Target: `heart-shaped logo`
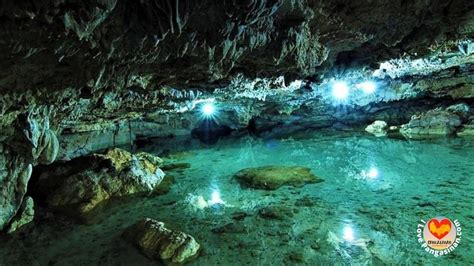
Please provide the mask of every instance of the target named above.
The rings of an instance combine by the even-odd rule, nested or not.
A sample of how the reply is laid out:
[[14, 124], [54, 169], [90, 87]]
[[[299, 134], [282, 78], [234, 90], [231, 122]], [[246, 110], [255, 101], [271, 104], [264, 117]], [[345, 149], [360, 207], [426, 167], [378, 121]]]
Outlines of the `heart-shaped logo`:
[[431, 234], [440, 240], [448, 234], [451, 230], [452, 225], [449, 219], [444, 219], [440, 221], [435, 218], [432, 218], [428, 223], [428, 228]]

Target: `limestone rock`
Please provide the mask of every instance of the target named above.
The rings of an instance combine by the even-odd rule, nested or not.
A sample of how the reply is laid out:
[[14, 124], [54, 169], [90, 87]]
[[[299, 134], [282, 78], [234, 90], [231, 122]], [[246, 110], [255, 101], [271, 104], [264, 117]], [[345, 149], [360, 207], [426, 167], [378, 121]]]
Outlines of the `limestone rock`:
[[82, 216], [88, 213], [92, 210], [100, 203], [110, 198], [138, 193], [149, 193], [153, 192], [163, 179], [165, 175], [158, 166], [161, 162], [160, 158], [145, 153], [141, 153], [134, 155], [126, 151], [119, 149], [111, 149], [103, 154], [94, 154], [86, 157], [78, 158], [62, 164], [52, 165], [49, 169], [42, 172], [36, 185], [36, 189], [40, 195], [46, 198], [45, 202], [49, 207], [77, 215]]
[[464, 103], [462, 103], [458, 104], [452, 105], [446, 108], [446, 111], [457, 115], [462, 118], [466, 119], [469, 113], [470, 109], [470, 108], [468, 105]]
[[[12, 135], [0, 144], [0, 230], [3, 230], [10, 222], [16, 214], [21, 218], [23, 214], [16, 212], [21, 211], [22, 204], [26, 204], [23, 201], [33, 169], [33, 165], [40, 163], [44, 164], [48, 164], [52, 162], [56, 159], [59, 147], [59, 143], [55, 133], [50, 127], [47, 108], [32, 108], [26, 112], [17, 114], [13, 120], [11, 129]], [[4, 117], [2, 116], [1, 122]]]
[[154, 259], [161, 260], [166, 263], [183, 263], [188, 261], [197, 256], [201, 245], [191, 236], [185, 233], [177, 231], [173, 231], [165, 227], [165, 223], [148, 218], [146, 218], [133, 225], [124, 232], [124, 238], [134, 245], [143, 253], [148, 257]]
[[53, 162], [56, 158], [58, 154], [59, 148], [59, 142], [57, 137], [55, 133], [51, 130], [46, 130], [42, 138], [42, 142], [39, 151], [38, 162], [44, 164], [49, 164]]
[[20, 208], [25, 194], [27, 190], [27, 186], [32, 173], [32, 165], [24, 157], [14, 154], [10, 148], [0, 143], [0, 219], [0, 230], [3, 230], [15, 215]]
[[419, 115], [412, 116], [408, 124], [402, 125], [400, 129], [400, 133], [406, 137], [412, 139], [417, 139], [424, 138], [432, 136], [443, 136], [450, 135], [454, 133], [457, 127], [461, 126], [461, 119], [458, 115], [448, 111], [438, 108]]
[[463, 137], [467, 137], [474, 136], [474, 121], [469, 122], [471, 123], [465, 125], [457, 132], [457, 136]]
[[377, 120], [371, 124], [366, 127], [365, 130], [366, 131], [378, 137], [386, 136], [387, 134], [387, 124], [385, 121]]
[[273, 190], [285, 185], [300, 186], [309, 183], [313, 183], [322, 182], [323, 180], [311, 173], [310, 169], [305, 167], [291, 166], [262, 166], [264, 167], [248, 168], [241, 170], [235, 174], [235, 178], [243, 185], [250, 187], [264, 189]]
[[15, 152], [22, 155], [28, 160], [34, 163], [38, 162], [44, 164], [52, 163], [56, 159], [59, 149], [59, 141], [54, 131], [50, 128], [49, 111], [48, 107], [44, 107], [42, 108], [32, 109], [18, 115], [15, 121], [15, 132], [8, 143]]
[[30, 223], [34, 218], [34, 202], [32, 198], [30, 197], [26, 197], [23, 201], [23, 202], [17, 214], [12, 220], [8, 228], [7, 233], [11, 233], [15, 231], [24, 225]]

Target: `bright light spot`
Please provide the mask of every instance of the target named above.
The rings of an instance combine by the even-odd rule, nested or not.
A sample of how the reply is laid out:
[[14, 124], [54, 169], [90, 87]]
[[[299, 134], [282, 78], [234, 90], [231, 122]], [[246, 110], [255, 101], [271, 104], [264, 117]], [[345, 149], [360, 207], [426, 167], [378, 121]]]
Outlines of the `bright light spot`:
[[356, 87], [362, 89], [365, 93], [370, 94], [374, 93], [376, 91], [377, 87], [376, 83], [372, 81], [367, 81], [360, 83], [356, 85]]
[[354, 239], [354, 235], [352, 227], [348, 225], [346, 225], [343, 230], [343, 239], [346, 241], [353, 241]]
[[367, 171], [363, 170], [360, 175], [367, 179], [375, 179], [379, 176], [379, 172], [377, 168], [376, 167], [372, 167]]
[[370, 179], [374, 179], [378, 177], [379, 173], [377, 168], [376, 167], [372, 167], [367, 173], [367, 177], [372, 178]]
[[211, 197], [211, 200], [209, 201], [209, 205], [222, 204], [224, 204], [224, 202], [221, 198], [220, 192], [217, 190], [213, 190]]
[[349, 88], [346, 82], [340, 81], [335, 83], [332, 86], [332, 95], [337, 99], [342, 100], [347, 98], [349, 93]]
[[215, 108], [213, 103], [209, 102], [203, 105], [201, 110], [204, 115], [204, 116], [209, 117], [213, 116], [215, 112]]

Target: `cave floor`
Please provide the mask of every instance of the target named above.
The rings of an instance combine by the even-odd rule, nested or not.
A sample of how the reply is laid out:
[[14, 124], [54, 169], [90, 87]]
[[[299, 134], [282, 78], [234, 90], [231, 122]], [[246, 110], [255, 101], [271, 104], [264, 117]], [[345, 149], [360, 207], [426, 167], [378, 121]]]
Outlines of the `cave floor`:
[[[311, 133], [304, 136], [282, 139], [265, 140], [247, 137], [222, 141], [212, 146], [201, 145], [190, 150], [168, 153], [167, 162], [184, 162], [192, 164], [190, 168], [169, 172], [176, 180], [169, 193], [160, 196], [136, 197], [112, 203], [103, 209], [94, 224], [76, 224], [67, 219], [47, 215], [3, 242], [0, 247], [0, 265], [152, 265], [156, 263], [145, 257], [120, 237], [124, 229], [139, 219], [149, 217], [165, 222], [170, 228], [189, 233], [202, 245], [202, 253], [190, 265], [261, 265], [297, 263], [308, 264], [447, 264], [474, 265], [474, 233], [469, 228], [474, 221], [474, 140], [455, 138], [432, 141], [409, 141], [397, 139], [379, 138], [361, 134], [339, 134]], [[265, 165], [295, 165], [308, 167], [326, 181], [301, 187], [284, 187], [271, 191], [244, 188], [231, 176], [243, 168]], [[420, 218], [425, 220], [441, 215], [460, 222], [465, 227], [460, 244], [452, 254], [438, 258], [426, 253], [418, 242], [416, 231]], [[261, 208], [266, 208], [275, 215], [262, 215]], [[203, 200], [210, 205], [199, 204]]]

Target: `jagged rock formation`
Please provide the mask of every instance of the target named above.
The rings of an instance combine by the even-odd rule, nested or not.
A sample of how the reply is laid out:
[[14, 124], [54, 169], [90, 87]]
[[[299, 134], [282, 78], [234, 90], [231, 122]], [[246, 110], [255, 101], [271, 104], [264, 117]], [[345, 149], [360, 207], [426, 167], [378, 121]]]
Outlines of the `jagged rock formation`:
[[35, 212], [34, 209], [34, 203], [33, 198], [32, 198], [28, 196], [26, 197], [25, 197], [19, 210], [17, 216], [14, 217], [11, 222], [8, 229], [7, 230], [8, 233], [11, 233], [17, 230], [23, 226], [33, 221]]
[[2, 153], [0, 156], [0, 181], [2, 184], [0, 190], [2, 197], [0, 197], [0, 230], [2, 230], [14, 216], [21, 206], [34, 165], [39, 164], [49, 164], [55, 160], [58, 152], [59, 146], [58, 140], [54, 131], [50, 127], [49, 122], [49, 118], [44, 108], [42, 113], [35, 113], [31, 112], [19, 114], [14, 123], [12, 130], [12, 134], [6, 142], [0, 144], [0, 150]]
[[191, 236], [185, 233], [177, 231], [173, 231], [165, 227], [164, 223], [148, 218], [139, 221], [126, 230], [123, 235], [129, 242], [135, 246], [148, 257], [154, 259], [167, 263], [181, 264], [186, 262], [197, 256], [201, 245]]
[[[136, 139], [171, 136], [190, 136], [193, 129], [199, 126], [196, 109], [203, 100], [214, 98], [220, 105], [220, 122], [232, 129], [248, 128], [258, 134], [271, 136], [309, 128], [342, 127], [365, 124], [382, 119], [392, 126], [407, 123], [412, 115], [463, 102], [472, 107], [474, 94], [473, 68], [474, 56], [474, 3], [461, 0], [439, 1], [371, 1], [255, 0], [235, 1], [148, 0], [142, 1], [92, 0], [82, 1], [42, 0], [31, 2], [5, 0], [0, 9], [2, 20], [0, 27], [0, 148], [0, 230], [6, 227], [20, 207], [34, 166], [59, 160], [68, 160], [121, 144], [132, 144]], [[357, 82], [370, 78], [377, 81], [381, 88], [371, 95], [365, 95], [358, 90], [352, 90], [350, 99], [342, 104], [335, 104], [330, 93], [330, 83], [341, 78], [348, 79], [352, 89]], [[470, 135], [472, 119], [461, 120], [459, 135]]]
[[413, 116], [408, 124], [402, 125], [400, 132], [408, 138], [417, 139], [442, 135], [453, 135], [460, 127], [463, 121], [469, 113], [469, 107], [464, 104], [457, 104], [444, 109], [438, 108], [419, 115]]
[[162, 163], [160, 158], [144, 153], [139, 153], [135, 155], [120, 149], [112, 149], [103, 154], [93, 154], [89, 156], [78, 158], [65, 163], [60, 163], [52, 166], [41, 172], [37, 182], [34, 184], [36, 193], [39, 198], [44, 198], [46, 206], [54, 210], [61, 211], [79, 218], [86, 218], [89, 213], [101, 203], [110, 198], [140, 193], [150, 193], [154, 191], [162, 181], [165, 175], [158, 166]]

